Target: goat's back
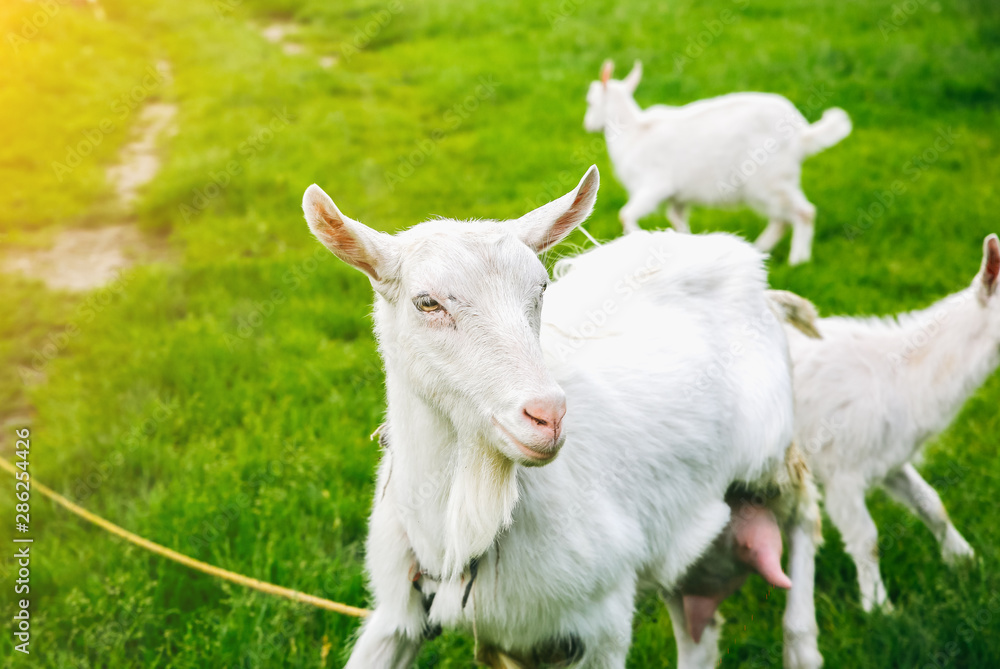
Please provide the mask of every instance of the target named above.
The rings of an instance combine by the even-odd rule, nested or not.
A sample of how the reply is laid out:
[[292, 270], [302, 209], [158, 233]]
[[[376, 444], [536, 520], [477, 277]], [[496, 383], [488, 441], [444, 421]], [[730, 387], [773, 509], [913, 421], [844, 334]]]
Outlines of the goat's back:
[[741, 239], [727, 234], [682, 235], [666, 231], [633, 233], [560, 264], [543, 309], [542, 345], [557, 378], [579, 374], [603, 380], [627, 406], [618, 410], [638, 423], [655, 423], [669, 413], [673, 421], [667, 429], [712, 435], [707, 445], [700, 436], [691, 438], [693, 448], [702, 448], [701, 457], [728, 457], [735, 477], [751, 481], [782, 459], [792, 433], [792, 404], [790, 370], [784, 333], [765, 299], [766, 277], [762, 255]]
[[651, 180], [664, 185], [677, 200], [684, 202], [710, 204], [729, 204], [767, 199], [772, 192], [779, 191], [788, 183], [797, 185], [804, 153], [800, 134], [809, 124], [791, 102], [779, 95], [760, 93], [737, 93], [694, 102], [680, 107], [652, 107], [644, 111], [639, 128], [614, 153], [616, 172], [631, 191]]
[[947, 298], [926, 310], [884, 318], [827, 317], [817, 321], [823, 339], [811, 339], [789, 329], [788, 336], [793, 365], [796, 409], [796, 438], [817, 476], [824, 481], [839, 475], [856, 475], [869, 484], [881, 481], [888, 474], [913, 458], [927, 439], [944, 429], [953, 419], [965, 398], [988, 372], [976, 369], [976, 348], [965, 334], [982, 329], [967, 291]]

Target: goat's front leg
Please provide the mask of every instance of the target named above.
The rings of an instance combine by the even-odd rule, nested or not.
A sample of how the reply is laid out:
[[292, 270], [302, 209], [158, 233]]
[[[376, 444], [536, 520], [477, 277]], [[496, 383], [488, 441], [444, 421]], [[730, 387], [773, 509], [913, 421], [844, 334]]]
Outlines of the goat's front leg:
[[877, 528], [866, 507], [864, 486], [860, 482], [835, 480], [826, 483], [826, 508], [831, 520], [841, 533], [847, 551], [853, 559], [857, 570], [862, 607], [867, 613], [878, 606], [887, 610], [892, 609], [879, 570], [878, 537]]
[[771, 219], [765, 229], [754, 243], [755, 247], [759, 250], [765, 253], [769, 253], [780, 241], [784, 235], [787, 228], [787, 223], [778, 219]]
[[415, 558], [390, 490], [382, 484], [371, 514], [366, 549], [366, 565], [376, 605], [375, 610], [365, 622], [347, 665], [347, 669], [410, 669], [422, 643], [427, 624], [427, 614], [422, 596], [413, 586], [412, 576], [416, 567]]
[[638, 223], [641, 218], [655, 211], [659, 205], [665, 198], [660, 191], [647, 188], [638, 189], [635, 193], [630, 193], [628, 202], [620, 211], [619, 216], [625, 234], [641, 230]]
[[376, 610], [366, 620], [345, 669], [411, 669], [422, 644], [422, 638], [412, 639], [398, 627], [384, 611]]
[[691, 232], [688, 220], [690, 208], [686, 205], [672, 200], [668, 205], [666, 211], [666, 215], [669, 221], [678, 232], [687, 233]]
[[963, 559], [972, 559], [975, 554], [972, 548], [952, 524], [937, 492], [920, 475], [912, 465], [908, 463], [885, 479], [884, 483], [887, 490], [896, 499], [905, 505], [921, 519], [940, 543], [944, 560], [950, 564], [954, 564]]
[[589, 632], [582, 636], [583, 657], [578, 665], [571, 665], [579, 669], [625, 669], [628, 651], [631, 644], [632, 626], [636, 593], [636, 582], [634, 578], [627, 578], [622, 581], [600, 600], [581, 606], [581, 611], [587, 611], [589, 617], [580, 625]]
[[716, 612], [706, 626], [699, 641], [695, 641], [688, 628], [683, 603], [683, 597], [676, 592], [663, 597], [669, 613], [677, 646], [678, 661], [677, 665], [678, 669], [708, 669], [717, 666], [719, 657], [718, 643], [721, 636], [722, 624], [722, 617]]
[[789, 265], [797, 265], [811, 260], [811, 251], [814, 234], [815, 208], [800, 192], [795, 209], [791, 247], [789, 255]]

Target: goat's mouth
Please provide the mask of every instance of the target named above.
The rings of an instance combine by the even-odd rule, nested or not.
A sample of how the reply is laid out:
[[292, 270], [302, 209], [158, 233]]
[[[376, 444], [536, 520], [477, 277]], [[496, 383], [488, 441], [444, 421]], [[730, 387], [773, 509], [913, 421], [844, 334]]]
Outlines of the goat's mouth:
[[549, 450], [538, 450], [528, 446], [519, 440], [494, 416], [491, 419], [493, 423], [505, 438], [511, 443], [516, 446], [521, 453], [529, 460], [528, 464], [535, 464], [539, 465], [546, 464], [552, 460], [557, 456], [561, 446], [558, 442]]

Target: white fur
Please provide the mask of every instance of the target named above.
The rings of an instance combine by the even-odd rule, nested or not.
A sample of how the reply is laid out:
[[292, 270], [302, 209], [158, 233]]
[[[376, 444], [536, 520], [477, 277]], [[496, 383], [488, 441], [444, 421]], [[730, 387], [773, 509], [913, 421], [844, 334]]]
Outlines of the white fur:
[[[380, 465], [367, 547], [367, 564], [375, 605], [347, 664], [350, 669], [408, 668], [428, 627], [439, 625], [475, 632], [479, 644], [517, 655], [553, 638], [574, 635], [585, 645], [582, 667], [625, 667], [637, 589], [651, 587], [668, 593], [730, 520], [730, 509], [722, 499], [731, 481], [774, 480], [784, 463], [793, 428], [790, 371], [784, 334], [766, 299], [762, 254], [730, 235], [683, 236], [670, 232], [632, 234], [572, 260], [549, 290], [542, 311], [540, 286], [548, 277], [534, 254], [554, 244], [589, 214], [596, 196], [596, 169], [592, 168], [576, 190], [515, 222], [432, 220], [389, 238], [344, 217], [318, 187], [308, 189], [303, 206], [312, 229], [336, 254], [367, 272], [376, 290], [375, 327], [386, 368], [388, 449]], [[497, 426], [497, 421], [520, 440], [531, 440], [519, 412], [527, 400], [555, 389], [565, 392], [569, 409], [563, 423], [566, 443], [554, 462], [536, 467]], [[410, 579], [417, 567], [427, 576], [423, 592], [436, 591], [428, 616]], [[414, 307], [413, 297], [422, 293], [431, 293], [448, 311], [427, 314]], [[469, 602], [462, 606], [470, 559], [481, 556]], [[708, 642], [695, 651], [701, 667], [714, 666], [717, 650]], [[814, 634], [798, 643], [815, 651], [815, 621], [795, 620]]]
[[825, 492], [826, 508], [856, 564], [863, 607], [888, 606], [887, 594], [879, 573], [877, 530], [864, 502], [867, 490], [880, 485], [919, 516], [942, 544], [942, 552], [948, 562], [974, 553], [952, 524], [936, 492], [920, 476], [911, 464], [923, 446], [949, 425], [968, 398], [998, 366], [1000, 344], [1000, 302], [984, 281], [986, 257], [972, 287], [950, 296], [924, 310], [885, 319], [836, 317], [820, 319], [817, 325], [823, 339], [811, 339], [788, 327], [796, 396], [796, 440]]
[[586, 130], [604, 132], [615, 173], [630, 195], [619, 216], [626, 232], [638, 230], [638, 221], [666, 202], [668, 218], [678, 231], [689, 232], [687, 220], [690, 205], [722, 206], [747, 205], [768, 218], [770, 223], [755, 244], [767, 253], [779, 242], [789, 224], [794, 228], [789, 262], [794, 265], [810, 260], [815, 210], [800, 188], [801, 164], [807, 157], [839, 142], [851, 132], [851, 122], [843, 109], [827, 109], [820, 120], [811, 126], [793, 104], [780, 95], [761, 93], [734, 93], [677, 107], [658, 105], [642, 110], [632, 97], [641, 77], [641, 64], [637, 62], [632, 72], [623, 80], [593, 81], [587, 95]]

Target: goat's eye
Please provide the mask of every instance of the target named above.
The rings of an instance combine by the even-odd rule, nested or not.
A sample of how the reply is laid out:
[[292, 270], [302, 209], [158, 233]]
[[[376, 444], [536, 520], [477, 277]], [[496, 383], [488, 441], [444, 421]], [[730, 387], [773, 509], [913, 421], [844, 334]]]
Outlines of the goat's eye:
[[443, 310], [442, 305], [432, 298], [426, 295], [416, 297], [413, 304], [420, 310], [429, 313]]

